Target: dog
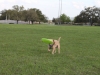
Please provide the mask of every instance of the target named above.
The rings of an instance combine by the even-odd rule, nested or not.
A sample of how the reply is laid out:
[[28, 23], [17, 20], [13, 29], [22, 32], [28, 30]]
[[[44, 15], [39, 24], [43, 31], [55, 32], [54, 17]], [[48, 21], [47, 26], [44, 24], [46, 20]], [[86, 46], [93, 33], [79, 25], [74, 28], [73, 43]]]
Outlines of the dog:
[[60, 41], [61, 37], [59, 37], [58, 40], [51, 39], [53, 42], [53, 44], [49, 44], [48, 47], [48, 51], [51, 51], [50, 49], [52, 49], [52, 53], [52, 54], [56, 53], [56, 49], [58, 49], [58, 53], [60, 54]]

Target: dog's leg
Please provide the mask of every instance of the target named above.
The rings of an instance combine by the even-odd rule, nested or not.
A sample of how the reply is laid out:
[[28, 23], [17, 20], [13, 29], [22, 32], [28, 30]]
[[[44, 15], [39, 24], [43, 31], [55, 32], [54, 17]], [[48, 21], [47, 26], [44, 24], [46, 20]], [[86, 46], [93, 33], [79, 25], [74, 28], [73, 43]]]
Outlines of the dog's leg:
[[60, 48], [58, 48], [58, 52], [60, 55]]
[[48, 47], [48, 51], [51, 51], [50, 48], [49, 44]]
[[49, 49], [48, 47], [48, 51], [52, 51]]
[[60, 55], [60, 44], [58, 47], [58, 52]]
[[53, 47], [52, 53], [53, 55], [55, 51], [55, 47]]
[[56, 52], [56, 48], [54, 52], [55, 54]]

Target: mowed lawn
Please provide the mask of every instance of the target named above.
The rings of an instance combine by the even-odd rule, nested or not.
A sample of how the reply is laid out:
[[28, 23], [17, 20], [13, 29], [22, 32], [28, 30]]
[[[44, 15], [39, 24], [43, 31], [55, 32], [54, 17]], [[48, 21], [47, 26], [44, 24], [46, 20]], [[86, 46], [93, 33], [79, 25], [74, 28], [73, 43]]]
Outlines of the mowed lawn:
[[[1, 24], [0, 27], [0, 75], [100, 75], [100, 27], [90, 26], [61, 26], [43, 25], [7, 25]], [[57, 51], [57, 53], [53, 55], [49, 52], [47, 50], [48, 44], [41, 42], [41, 38], [48, 38], [57, 39], [61, 36], [62, 37], [61, 40], [61, 52], [59, 55]]]

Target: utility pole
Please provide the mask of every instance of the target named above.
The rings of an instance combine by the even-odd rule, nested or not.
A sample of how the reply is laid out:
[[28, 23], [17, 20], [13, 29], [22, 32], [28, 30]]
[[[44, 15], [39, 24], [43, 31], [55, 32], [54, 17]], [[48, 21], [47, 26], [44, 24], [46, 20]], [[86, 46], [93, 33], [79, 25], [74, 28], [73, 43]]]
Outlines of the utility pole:
[[58, 16], [58, 24], [61, 24], [60, 15], [61, 17], [62, 11], [62, 0], [59, 0], [59, 5]]

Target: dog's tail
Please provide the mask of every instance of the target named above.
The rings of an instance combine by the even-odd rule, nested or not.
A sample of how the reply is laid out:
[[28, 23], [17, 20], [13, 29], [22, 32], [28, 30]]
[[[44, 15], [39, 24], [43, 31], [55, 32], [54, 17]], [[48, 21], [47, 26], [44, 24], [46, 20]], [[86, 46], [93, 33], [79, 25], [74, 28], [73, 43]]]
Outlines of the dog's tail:
[[58, 40], [60, 42], [61, 37], [59, 37]]

